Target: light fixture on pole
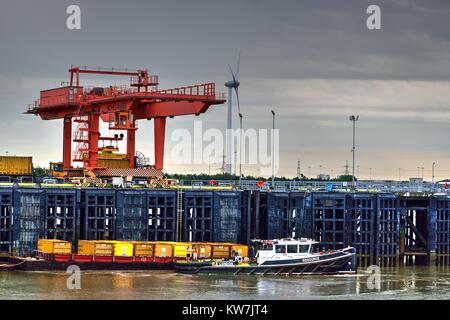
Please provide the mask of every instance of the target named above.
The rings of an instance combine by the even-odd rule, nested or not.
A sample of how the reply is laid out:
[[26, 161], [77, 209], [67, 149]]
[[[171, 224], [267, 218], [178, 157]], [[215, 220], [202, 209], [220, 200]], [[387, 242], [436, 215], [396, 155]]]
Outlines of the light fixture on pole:
[[275, 179], [274, 172], [274, 141], [275, 135], [274, 137], [275, 123], [275, 114], [274, 110], [271, 110], [273, 123], [272, 130], [272, 147], [271, 151], [272, 155], [272, 188], [274, 188]]
[[239, 185], [241, 188], [242, 172], [242, 129], [243, 131], [242, 122], [243, 116], [240, 112], [239, 114], [240, 124], [240, 135], [239, 152]]
[[437, 163], [433, 162], [432, 165], [432, 183], [434, 187], [435, 175], [435, 164]]
[[353, 136], [352, 155], [352, 187], [355, 187], [355, 141], [356, 125], [356, 121], [360, 120], [359, 119], [359, 115], [351, 115], [349, 118], [350, 121], [352, 121], [353, 127]]

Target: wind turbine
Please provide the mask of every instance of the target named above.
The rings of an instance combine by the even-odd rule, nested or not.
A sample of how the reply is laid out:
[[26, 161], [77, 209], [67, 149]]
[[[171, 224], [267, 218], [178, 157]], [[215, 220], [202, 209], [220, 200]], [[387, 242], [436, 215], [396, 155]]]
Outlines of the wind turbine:
[[232, 171], [232, 166], [231, 162], [232, 156], [232, 93], [233, 87], [235, 91], [238, 107], [238, 111], [240, 115], [239, 93], [238, 89], [241, 83], [238, 81], [240, 62], [240, 51], [239, 53], [238, 60], [237, 64], [236, 73], [234, 73], [230, 65], [228, 65], [230, 72], [231, 72], [232, 80], [226, 82], [225, 85], [228, 89], [228, 112], [227, 119], [226, 142], [226, 161], [225, 172], [231, 175]]

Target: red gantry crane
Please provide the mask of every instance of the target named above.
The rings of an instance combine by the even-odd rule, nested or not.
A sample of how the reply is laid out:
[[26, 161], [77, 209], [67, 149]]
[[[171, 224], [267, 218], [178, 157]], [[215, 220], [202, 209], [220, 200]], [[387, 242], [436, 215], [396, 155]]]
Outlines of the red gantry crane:
[[[109, 123], [109, 130], [115, 130], [126, 131], [126, 145], [130, 168], [135, 168], [135, 136], [137, 128], [136, 121], [144, 119], [150, 120], [154, 118], [154, 137], [155, 169], [163, 171], [164, 163], [164, 151], [166, 118], [185, 115], [198, 115], [207, 111], [211, 105], [221, 104], [226, 101], [223, 94], [215, 94], [215, 83], [209, 83], [178, 88], [162, 90], [158, 89], [158, 76], [149, 74], [148, 70], [126, 70], [80, 67], [73, 67], [69, 68], [70, 80], [69, 86], [40, 91], [40, 99], [25, 113], [37, 115], [44, 120], [63, 119], [63, 163], [64, 169], [71, 169], [71, 161], [83, 163], [83, 168], [87, 170], [94, 170], [102, 167], [98, 165], [99, 141], [118, 141], [123, 139], [123, 135], [116, 134], [110, 137], [103, 137], [100, 133], [100, 120]], [[132, 77], [130, 86], [94, 87], [90, 88], [80, 86], [80, 74], [90, 74]], [[76, 130], [72, 136], [72, 123], [77, 123]], [[75, 151], [71, 151], [72, 141], [77, 143]]]

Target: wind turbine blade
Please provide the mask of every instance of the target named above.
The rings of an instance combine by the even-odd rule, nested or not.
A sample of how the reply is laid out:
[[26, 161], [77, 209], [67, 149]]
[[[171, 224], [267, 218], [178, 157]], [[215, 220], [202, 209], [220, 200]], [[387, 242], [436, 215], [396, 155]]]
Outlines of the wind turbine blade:
[[239, 115], [241, 113], [240, 106], [239, 94], [238, 87], [235, 87], [236, 98], [238, 107], [238, 111]]
[[238, 78], [239, 75], [240, 65], [241, 49], [239, 52], [236, 71], [235, 77]]
[[234, 81], [236, 81], [236, 79], [231, 67], [229, 63], [228, 65], [229, 69]]

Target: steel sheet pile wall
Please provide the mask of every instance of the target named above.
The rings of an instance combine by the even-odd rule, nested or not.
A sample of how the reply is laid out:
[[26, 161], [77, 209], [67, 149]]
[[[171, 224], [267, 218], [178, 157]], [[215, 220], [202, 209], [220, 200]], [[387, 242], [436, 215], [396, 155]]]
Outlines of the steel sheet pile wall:
[[81, 191], [80, 212], [80, 239], [85, 240], [115, 240], [115, 190], [99, 189], [86, 189]]
[[330, 193], [314, 193], [312, 200], [312, 210], [313, 232], [314, 239], [320, 242], [320, 248], [325, 250], [342, 248], [345, 246], [346, 206], [346, 194]]
[[43, 237], [47, 239], [56, 239], [69, 241], [75, 244], [77, 239], [78, 216], [77, 211], [77, 189], [45, 189], [45, 207], [44, 228]]
[[45, 214], [45, 190], [39, 189], [16, 189], [14, 192], [14, 210], [13, 214], [14, 218], [13, 227], [13, 244], [12, 253], [21, 256], [26, 256], [33, 255], [33, 251], [37, 249], [37, 240], [43, 235], [43, 231]]
[[147, 217], [147, 224], [148, 232], [147, 239], [153, 241], [175, 241], [176, 233], [176, 221], [177, 217], [176, 202], [176, 191], [158, 190], [149, 190], [147, 193], [148, 212]]
[[214, 232], [212, 237], [214, 242], [227, 242], [238, 243], [242, 241], [242, 191], [230, 192], [226, 192], [214, 192], [214, 197], [213, 228]]
[[434, 225], [433, 232], [431, 235], [429, 232], [429, 249], [430, 253], [435, 254], [435, 264], [439, 266], [446, 266], [450, 265], [450, 198], [446, 196], [434, 196], [431, 198], [430, 215], [430, 225]]
[[13, 194], [12, 189], [8, 188], [1, 188], [0, 191], [0, 253], [7, 253], [11, 252], [12, 248], [12, 222], [13, 200]]
[[346, 229], [345, 244], [351, 246], [355, 247], [357, 254], [357, 260], [358, 266], [367, 267], [374, 264], [376, 251], [375, 249], [376, 239], [376, 216], [377, 196], [373, 194], [353, 194], [348, 196], [347, 202]]
[[147, 240], [147, 194], [145, 190], [119, 190], [116, 194], [116, 208], [115, 231], [115, 236], [116, 240], [124, 240], [143, 241]]
[[378, 207], [377, 218], [378, 229], [377, 244], [376, 243], [377, 251], [377, 264], [383, 267], [395, 267], [399, 265], [399, 249], [400, 227], [400, 205], [398, 196], [389, 194], [379, 194], [377, 206]]
[[184, 194], [183, 228], [184, 233], [183, 236], [183, 241], [213, 241], [212, 233], [213, 231], [213, 192], [199, 191], [186, 191]]

